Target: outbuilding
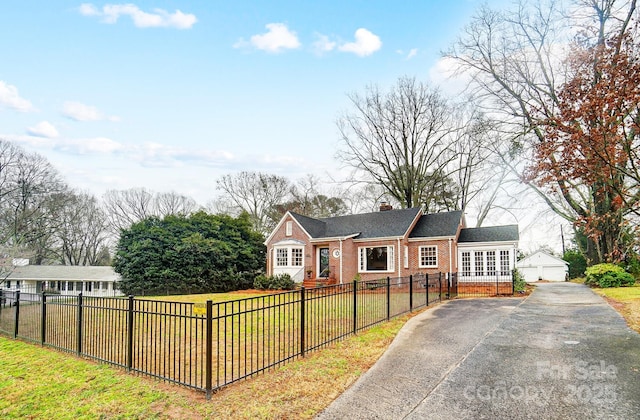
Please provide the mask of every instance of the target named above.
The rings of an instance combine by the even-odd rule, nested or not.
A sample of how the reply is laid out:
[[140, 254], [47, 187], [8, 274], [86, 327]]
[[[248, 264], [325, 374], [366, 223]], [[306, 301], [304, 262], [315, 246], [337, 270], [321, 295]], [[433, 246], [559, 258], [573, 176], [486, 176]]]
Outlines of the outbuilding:
[[565, 261], [542, 250], [538, 250], [529, 256], [517, 262], [516, 266], [523, 275], [526, 282], [534, 282], [542, 280], [551, 281], [564, 281], [568, 278], [569, 264]]

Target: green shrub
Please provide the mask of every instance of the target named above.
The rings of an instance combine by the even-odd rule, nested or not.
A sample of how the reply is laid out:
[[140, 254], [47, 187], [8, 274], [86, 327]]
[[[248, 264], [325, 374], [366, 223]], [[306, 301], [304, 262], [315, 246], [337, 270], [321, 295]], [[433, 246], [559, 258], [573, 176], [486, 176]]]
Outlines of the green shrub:
[[631, 286], [635, 284], [635, 278], [621, 267], [610, 263], [605, 263], [603, 264], [598, 264], [591, 267], [587, 268], [586, 273], [585, 284], [591, 286], [595, 286], [603, 288], [627, 286]]
[[260, 275], [256, 277], [253, 284], [255, 289], [266, 290], [291, 290], [295, 288], [295, 283], [289, 274], [284, 273], [273, 276]]
[[576, 278], [583, 277], [587, 266], [585, 257], [580, 251], [576, 250], [568, 250], [563, 254], [563, 259], [569, 263], [569, 278], [572, 279]]
[[521, 272], [517, 269], [513, 269], [513, 272], [514, 292], [524, 292], [525, 290], [526, 282], [524, 277]]

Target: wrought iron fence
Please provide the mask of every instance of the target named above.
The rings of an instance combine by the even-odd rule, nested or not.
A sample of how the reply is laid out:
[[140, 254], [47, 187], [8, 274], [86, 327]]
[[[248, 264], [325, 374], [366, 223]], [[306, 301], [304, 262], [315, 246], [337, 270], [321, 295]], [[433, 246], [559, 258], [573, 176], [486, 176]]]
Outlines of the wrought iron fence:
[[20, 338], [122, 367], [126, 369], [206, 392], [208, 399], [214, 390], [269, 369], [392, 318], [456, 295], [456, 277], [441, 274], [421, 274], [399, 278], [390, 278], [311, 288], [225, 302], [186, 303], [124, 297], [106, 297], [36, 294], [3, 291], [0, 295], [0, 331], [15, 338]]

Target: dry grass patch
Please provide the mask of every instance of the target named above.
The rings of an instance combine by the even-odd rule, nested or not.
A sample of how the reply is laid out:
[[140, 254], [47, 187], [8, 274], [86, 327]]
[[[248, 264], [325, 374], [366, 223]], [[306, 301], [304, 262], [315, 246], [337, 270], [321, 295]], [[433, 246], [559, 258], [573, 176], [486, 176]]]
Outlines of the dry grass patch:
[[630, 328], [640, 333], [640, 286], [637, 285], [632, 287], [626, 287], [599, 289], [593, 289], [595, 292], [605, 297], [612, 307], [618, 311], [625, 319]]

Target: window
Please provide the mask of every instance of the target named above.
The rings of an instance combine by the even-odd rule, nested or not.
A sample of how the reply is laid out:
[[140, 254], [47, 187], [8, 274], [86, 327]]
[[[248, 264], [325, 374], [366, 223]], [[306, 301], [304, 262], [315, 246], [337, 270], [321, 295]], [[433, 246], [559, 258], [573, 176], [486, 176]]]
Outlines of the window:
[[496, 255], [495, 251], [487, 251], [486, 255], [487, 261], [487, 275], [491, 276], [495, 276], [496, 274]]
[[409, 268], [409, 255], [408, 246], [404, 246], [404, 256], [403, 254], [404, 260], [404, 268]]
[[280, 247], [275, 249], [276, 255], [275, 262], [277, 267], [299, 267], [303, 266], [303, 247]]
[[476, 276], [480, 276], [484, 275], [484, 252], [482, 251], [475, 251], [474, 253], [475, 265], [475, 274]]
[[288, 265], [288, 248], [277, 248], [276, 251], [276, 266], [283, 267]]
[[501, 250], [500, 253], [500, 267], [501, 275], [509, 275], [510, 273], [510, 255], [509, 250]]
[[430, 267], [438, 267], [437, 250], [437, 246], [421, 246], [419, 249], [419, 265], [421, 268]]
[[294, 266], [302, 266], [303, 264], [303, 249], [301, 248], [292, 248], [291, 251], [292, 257], [292, 261], [291, 265]]
[[463, 252], [462, 252], [461, 258], [462, 266], [462, 275], [465, 276], [470, 276], [471, 274], [471, 253], [467, 251]]
[[293, 222], [291, 221], [287, 221], [285, 227], [285, 235], [288, 236], [292, 236], [292, 230]]
[[380, 271], [389, 272], [393, 271], [394, 261], [393, 246], [382, 246], [380, 247], [367, 247], [359, 248], [359, 264], [360, 272], [373, 272]]

